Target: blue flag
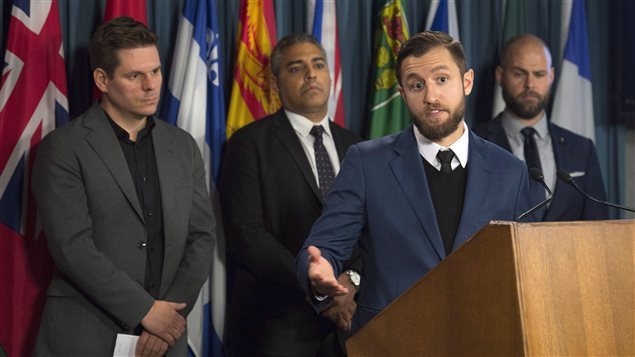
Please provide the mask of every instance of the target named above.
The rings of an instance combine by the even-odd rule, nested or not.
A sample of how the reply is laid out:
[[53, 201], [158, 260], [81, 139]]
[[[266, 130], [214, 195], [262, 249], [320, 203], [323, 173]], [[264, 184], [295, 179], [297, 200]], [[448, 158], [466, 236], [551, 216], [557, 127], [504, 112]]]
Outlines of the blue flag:
[[447, 33], [456, 40], [459, 41], [459, 35], [458, 20], [456, 10], [456, 4], [454, 0], [433, 0], [431, 3], [426, 24], [426, 30], [439, 31]]
[[[201, 151], [207, 175], [210, 192], [214, 193], [214, 182], [218, 176], [222, 147], [226, 139], [224, 98], [222, 88], [218, 26], [215, 14], [216, 2], [203, 0], [186, 0], [184, 6], [178, 29], [172, 69], [167, 92], [162, 111], [162, 118], [189, 132], [195, 139]], [[188, 343], [191, 353], [196, 356], [223, 356], [222, 340], [225, 306], [225, 291], [224, 240], [222, 234], [217, 234], [217, 243], [209, 279], [202, 288], [196, 304], [188, 317]]]
[[[585, 0], [574, 0], [573, 3], [565, 2], [562, 6], [571, 6], [571, 12], [563, 11], [563, 16], [570, 15], [569, 25], [560, 76], [551, 117], [553, 122], [567, 129], [594, 140], [595, 139], [593, 101], [588, 40], [585, 6]], [[562, 22], [566, 23], [568, 19], [564, 18]]]

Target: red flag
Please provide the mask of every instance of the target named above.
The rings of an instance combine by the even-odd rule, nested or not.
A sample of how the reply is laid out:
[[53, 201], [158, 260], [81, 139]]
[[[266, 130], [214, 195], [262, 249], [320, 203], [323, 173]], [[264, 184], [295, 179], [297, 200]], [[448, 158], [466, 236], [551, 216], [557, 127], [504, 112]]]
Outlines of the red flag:
[[4, 65], [0, 82], [0, 172], [0, 294], [0, 345], [9, 356], [31, 356], [45, 297], [45, 291], [50, 281], [53, 268], [44, 237], [37, 228], [34, 200], [30, 190], [31, 170], [35, 159], [36, 147], [42, 137], [59, 125], [69, 120], [64, 60], [57, 0], [38, 0], [34, 1], [16, 1], [12, 8]]
[[128, 16], [133, 18], [137, 21], [141, 22], [147, 26], [147, 19], [146, 0], [107, 0], [104, 16], [104, 22], [108, 21], [116, 17], [123, 16]]
[[227, 140], [237, 130], [248, 123], [261, 118], [278, 110], [281, 106], [280, 100], [271, 86], [271, 70], [269, 60], [270, 55], [276, 43], [276, 32], [275, 19], [272, 0], [242, 0], [241, 5], [237, 57], [230, 101], [230, 105], [227, 117]]

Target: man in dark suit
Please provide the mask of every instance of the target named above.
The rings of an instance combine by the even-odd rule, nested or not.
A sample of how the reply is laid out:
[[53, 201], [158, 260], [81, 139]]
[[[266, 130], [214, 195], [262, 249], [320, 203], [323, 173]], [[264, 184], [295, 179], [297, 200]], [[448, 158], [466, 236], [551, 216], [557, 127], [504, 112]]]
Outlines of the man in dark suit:
[[[548, 121], [545, 110], [550, 96], [550, 89], [554, 79], [554, 71], [549, 50], [543, 41], [534, 35], [524, 34], [510, 39], [503, 48], [500, 65], [496, 69], [496, 80], [501, 85], [506, 109], [493, 119], [476, 127], [474, 131], [478, 135], [502, 147], [527, 162], [527, 166], [541, 169], [546, 183], [554, 195], [549, 207], [538, 214], [545, 221], [599, 220], [608, 218], [607, 207], [588, 200], [572, 187], [557, 180], [557, 168], [567, 171], [581, 188], [597, 199], [604, 200], [605, 194], [603, 182], [595, 147], [591, 140], [560, 127]], [[546, 193], [540, 183], [531, 180], [530, 184], [533, 202], [537, 203], [546, 199]]]
[[162, 78], [156, 36], [142, 24], [124, 16], [101, 25], [90, 40], [89, 51], [95, 84], [102, 93], [101, 100], [79, 117], [45, 137], [40, 146], [34, 171], [33, 188], [42, 225], [56, 269], [49, 287], [34, 354], [40, 356], [113, 356], [117, 334], [140, 334], [136, 349], [137, 355], [187, 355], [186, 318], [208, 274], [215, 238], [213, 234], [214, 223], [201, 155], [195, 142], [188, 133], [153, 117], [158, 104]]
[[318, 300], [346, 293], [348, 289], [335, 280], [354, 245], [358, 243], [364, 265], [364, 281], [358, 292], [358, 307], [352, 324], [356, 331], [491, 220], [513, 220], [529, 207], [528, 177], [524, 163], [500, 148], [472, 134], [464, 123], [464, 100], [472, 91], [474, 73], [467, 69], [462, 45], [442, 32], [424, 32], [415, 35], [403, 44], [396, 61], [396, 71], [400, 92], [413, 118], [414, 125], [390, 136], [353, 145], [349, 150], [321, 216], [315, 224], [297, 259], [297, 274], [302, 286]]
[[312, 225], [322, 212], [322, 203], [347, 148], [361, 139], [331, 122], [326, 111], [331, 82], [324, 48], [309, 34], [291, 34], [280, 40], [272, 52], [271, 63], [275, 86], [284, 108], [273, 115], [261, 119], [238, 130], [227, 144], [219, 186], [228, 246], [228, 310], [224, 341], [230, 355], [261, 356], [309, 356], [338, 354], [332, 348], [334, 343], [325, 343], [328, 334], [331, 339], [335, 324], [343, 330], [350, 329], [350, 323], [355, 306], [353, 298], [355, 288], [350, 284], [349, 279], [358, 284], [358, 273], [353, 271], [340, 275], [340, 281], [351, 288], [350, 294], [341, 297], [318, 315], [307, 300], [295, 277], [295, 256], [305, 240]]

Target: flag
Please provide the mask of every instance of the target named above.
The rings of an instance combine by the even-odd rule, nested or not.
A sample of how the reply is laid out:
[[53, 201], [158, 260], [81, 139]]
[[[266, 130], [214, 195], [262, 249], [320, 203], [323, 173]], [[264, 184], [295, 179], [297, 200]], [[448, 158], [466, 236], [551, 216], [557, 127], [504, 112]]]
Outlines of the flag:
[[433, 0], [430, 7], [426, 24], [426, 30], [439, 31], [447, 33], [453, 38], [458, 41], [460, 40], [459, 33], [458, 20], [456, 10], [456, 4], [454, 0]]
[[331, 86], [328, 104], [328, 113], [331, 120], [345, 128], [345, 118], [342, 88], [342, 77], [339, 46], [339, 42], [337, 29], [336, 0], [309, 0], [307, 11], [308, 27], [308, 31], [321, 43], [325, 50], [331, 79]]
[[271, 86], [271, 71], [269, 59], [272, 50], [276, 42], [276, 29], [272, 0], [241, 0], [240, 16], [236, 62], [228, 115], [227, 120], [227, 139], [238, 129], [247, 124], [277, 111], [281, 106], [279, 98]]
[[[216, 1], [200, 0], [186, 0], [183, 7], [182, 15], [179, 22], [172, 69], [167, 91], [162, 110], [163, 119], [189, 132], [195, 139], [201, 151], [207, 176], [207, 182], [210, 192], [214, 193], [214, 183], [219, 171], [222, 147], [225, 141], [225, 120], [224, 97], [222, 88], [218, 24], [216, 16]], [[209, 279], [205, 283], [199, 295], [197, 302], [188, 316], [188, 343], [191, 353], [196, 356], [223, 356], [222, 343], [225, 308], [224, 238], [222, 234], [222, 230], [218, 230], [216, 247]]]
[[[525, 0], [510, 0], [503, 3], [504, 9], [504, 22], [501, 37], [500, 47], [513, 37], [527, 32], [527, 24], [526, 5]], [[494, 95], [492, 111], [492, 116], [494, 117], [504, 110], [505, 104], [502, 94], [502, 89], [500, 85], [496, 83], [494, 91]]]
[[39, 324], [47, 287], [53, 271], [53, 264], [48, 252], [45, 239], [37, 226], [34, 199], [30, 189], [31, 174], [38, 144], [42, 138], [56, 127], [68, 121], [68, 107], [65, 68], [57, 0], [15, 1], [12, 7], [9, 25], [7, 44], [0, 81], [0, 181], [0, 303], [0, 347], [10, 356], [30, 356]]
[[388, 0], [382, 7], [379, 13], [379, 25], [375, 37], [376, 59], [374, 65], [374, 70], [376, 77], [373, 89], [369, 138], [376, 138], [402, 130], [411, 122], [408, 110], [398, 91], [398, 83], [395, 70], [396, 59], [397, 53], [402, 43], [409, 38], [408, 27], [404, 10], [400, 0]]
[[573, 2], [563, 2], [563, 6], [571, 6], [571, 11], [563, 11], [563, 14], [570, 13], [568, 33], [561, 69], [560, 81], [557, 88], [551, 117], [553, 122], [567, 129], [589, 138], [595, 141], [594, 118], [592, 88], [585, 6], [585, 0], [573, 0]]
[[114, 18], [121, 16], [127, 16], [131, 17], [147, 26], [148, 22], [147, 19], [146, 0], [107, 0], [104, 15], [103, 21], [106, 22]]

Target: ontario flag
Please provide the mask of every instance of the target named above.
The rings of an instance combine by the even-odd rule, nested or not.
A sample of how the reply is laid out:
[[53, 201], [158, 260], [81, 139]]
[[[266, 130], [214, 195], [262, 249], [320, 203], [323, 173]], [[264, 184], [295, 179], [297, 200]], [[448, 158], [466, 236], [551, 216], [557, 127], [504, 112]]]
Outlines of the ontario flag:
[[237, 55], [227, 120], [227, 140], [236, 131], [243, 126], [277, 111], [281, 106], [278, 96], [271, 86], [271, 70], [269, 60], [270, 54], [276, 43], [276, 33], [275, 18], [273, 8], [273, 0], [241, 0]]
[[43, 236], [37, 226], [34, 199], [30, 190], [31, 174], [37, 146], [42, 138], [56, 127], [68, 121], [68, 108], [65, 69], [57, 0], [15, 1], [12, 7], [6, 50], [0, 82], [0, 338], [0, 345], [8, 356], [30, 356], [35, 339], [45, 298], [45, 292], [51, 277], [53, 265]]
[[336, 0], [309, 0], [307, 11], [308, 31], [321, 43], [325, 50], [331, 79], [331, 86], [328, 104], [328, 114], [332, 121], [345, 128], [344, 100], [342, 89], [342, 74], [340, 60], [340, 56], [336, 10]]

